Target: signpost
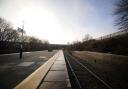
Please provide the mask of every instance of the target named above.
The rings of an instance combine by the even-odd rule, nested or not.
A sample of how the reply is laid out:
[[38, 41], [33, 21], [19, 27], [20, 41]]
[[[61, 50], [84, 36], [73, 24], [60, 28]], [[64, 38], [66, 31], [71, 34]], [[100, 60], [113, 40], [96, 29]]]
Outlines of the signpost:
[[23, 49], [23, 33], [25, 33], [24, 28], [24, 20], [23, 23], [22, 28], [19, 28], [18, 26], [18, 31], [21, 32], [21, 38], [20, 49], [20, 53], [19, 58], [22, 59]]

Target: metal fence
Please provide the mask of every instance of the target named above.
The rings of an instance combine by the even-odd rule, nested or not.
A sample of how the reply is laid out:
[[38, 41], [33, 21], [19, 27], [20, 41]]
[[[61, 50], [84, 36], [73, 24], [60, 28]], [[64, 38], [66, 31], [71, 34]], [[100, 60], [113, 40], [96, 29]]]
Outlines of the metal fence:
[[95, 39], [97, 40], [102, 40], [103, 39], [115, 37], [120, 35], [127, 34], [128, 34], [128, 30], [122, 30], [124, 31], [120, 31], [113, 33], [103, 36], [102, 36], [98, 38]]

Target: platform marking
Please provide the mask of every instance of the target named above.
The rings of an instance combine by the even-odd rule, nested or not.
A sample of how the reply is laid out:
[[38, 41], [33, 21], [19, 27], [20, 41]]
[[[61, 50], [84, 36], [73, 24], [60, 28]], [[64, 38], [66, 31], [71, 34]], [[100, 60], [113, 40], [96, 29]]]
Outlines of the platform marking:
[[37, 58], [41, 58], [46, 59], [46, 57], [44, 56], [40, 56]]
[[31, 65], [35, 63], [33, 62], [23, 62], [19, 64], [16, 66], [21, 66], [26, 67]]

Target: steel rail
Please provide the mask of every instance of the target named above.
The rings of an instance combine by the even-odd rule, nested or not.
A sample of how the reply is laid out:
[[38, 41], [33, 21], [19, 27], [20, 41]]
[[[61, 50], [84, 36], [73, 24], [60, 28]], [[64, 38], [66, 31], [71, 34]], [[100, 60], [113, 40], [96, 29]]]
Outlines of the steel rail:
[[74, 76], [77, 83], [79, 89], [83, 89], [82, 86], [81, 86], [79, 81], [71, 65], [67, 57], [65, 55], [65, 58], [70, 68], [73, 75]]
[[80, 62], [74, 57], [70, 55], [69, 56], [71, 57], [80, 65], [84, 68], [92, 75], [102, 83], [107, 87], [110, 89], [111, 89], [113, 88], [109, 85], [107, 83], [94, 73], [84, 65]]

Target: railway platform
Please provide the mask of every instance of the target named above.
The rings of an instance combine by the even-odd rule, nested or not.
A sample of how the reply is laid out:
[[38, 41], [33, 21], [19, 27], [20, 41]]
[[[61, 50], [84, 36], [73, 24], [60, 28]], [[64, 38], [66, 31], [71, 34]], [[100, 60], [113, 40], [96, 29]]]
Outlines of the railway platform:
[[51, 58], [44, 64], [40, 67], [34, 72], [25, 79], [19, 84], [15, 87], [13, 88], [16, 89], [71, 89], [71, 86], [68, 73], [65, 61], [64, 55], [62, 50], [59, 51]]
[[64, 56], [62, 51], [61, 50], [57, 59], [56, 59], [49, 71], [41, 84], [39, 88], [40, 89], [71, 89], [71, 87], [68, 74], [65, 61]]

